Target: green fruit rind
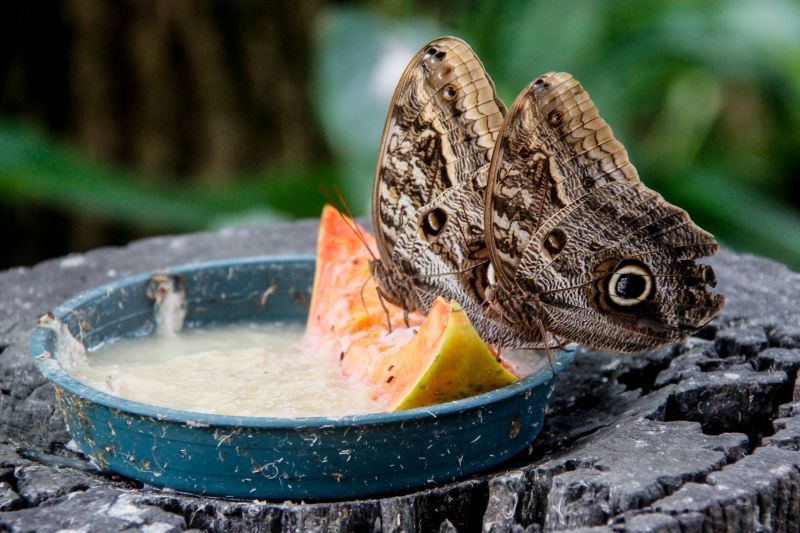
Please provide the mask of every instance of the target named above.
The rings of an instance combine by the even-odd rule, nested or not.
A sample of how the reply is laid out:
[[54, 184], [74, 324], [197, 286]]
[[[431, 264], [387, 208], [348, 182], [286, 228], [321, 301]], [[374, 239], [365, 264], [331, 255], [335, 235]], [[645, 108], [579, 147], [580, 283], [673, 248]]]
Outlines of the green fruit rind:
[[403, 398], [393, 410], [403, 410], [462, 399], [496, 389], [512, 383], [518, 379], [501, 365], [477, 333], [464, 312], [457, 303], [451, 303], [450, 316], [446, 331], [438, 347], [436, 356], [422, 377], [407, 396]]

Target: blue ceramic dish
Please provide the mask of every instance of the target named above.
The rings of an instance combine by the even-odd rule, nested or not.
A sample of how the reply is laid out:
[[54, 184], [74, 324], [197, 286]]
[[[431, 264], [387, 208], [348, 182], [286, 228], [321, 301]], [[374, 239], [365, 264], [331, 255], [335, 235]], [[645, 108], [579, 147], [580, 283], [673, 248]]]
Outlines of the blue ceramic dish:
[[[496, 465], [525, 449], [542, 428], [544, 411], [553, 387], [554, 377], [549, 366], [507, 387], [470, 398], [422, 409], [336, 418], [309, 418], [287, 419], [214, 415], [169, 409], [121, 399], [87, 386], [70, 376], [55, 359], [59, 333], [41, 325], [34, 331], [29, 349], [37, 367], [53, 384], [72, 437], [97, 466], [153, 485], [198, 494], [251, 499], [333, 500], [399, 492], [450, 481]], [[305, 321], [314, 271], [314, 258], [272, 258], [268, 257], [189, 265], [164, 272], [184, 285], [187, 303], [186, 327], [242, 321]], [[109, 339], [150, 333], [155, 329], [153, 303], [147, 296], [153, 273], [123, 279], [75, 297], [53, 310], [53, 314], [89, 349]], [[572, 361], [575, 353], [566, 349], [555, 356], [553, 363], [557, 371]], [[273, 285], [277, 288], [265, 302], [264, 291]]]

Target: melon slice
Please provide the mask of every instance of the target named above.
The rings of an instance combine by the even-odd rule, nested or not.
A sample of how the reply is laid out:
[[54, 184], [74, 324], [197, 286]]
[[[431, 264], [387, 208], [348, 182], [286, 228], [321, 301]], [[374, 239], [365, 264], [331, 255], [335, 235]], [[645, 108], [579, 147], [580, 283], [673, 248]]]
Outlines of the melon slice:
[[501, 387], [518, 379], [501, 365], [471, 325], [465, 313], [457, 304], [438, 298], [426, 317], [411, 312], [406, 326], [402, 310], [385, 301], [385, 312], [369, 273], [370, 250], [376, 250], [374, 239], [365, 231], [331, 207], [326, 206], [322, 214], [318, 242], [316, 270], [305, 340], [309, 347], [338, 359], [342, 371], [355, 382], [368, 387], [371, 395], [389, 410], [409, 409], [459, 399]]

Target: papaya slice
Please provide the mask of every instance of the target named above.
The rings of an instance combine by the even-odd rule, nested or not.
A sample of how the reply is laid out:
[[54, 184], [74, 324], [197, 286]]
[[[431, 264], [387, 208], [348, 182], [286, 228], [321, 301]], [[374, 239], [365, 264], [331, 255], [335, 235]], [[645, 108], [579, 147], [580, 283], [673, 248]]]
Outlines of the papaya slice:
[[364, 230], [330, 206], [326, 206], [322, 213], [317, 246], [317, 260], [305, 341], [310, 348], [337, 358], [342, 372], [358, 384], [368, 387], [371, 395], [388, 410], [410, 409], [463, 398], [498, 388], [515, 381], [517, 377], [505, 369], [475, 331], [465, 313], [457, 304], [438, 298], [425, 318], [417, 313], [410, 313], [406, 324], [403, 311], [388, 302], [381, 302], [368, 269], [371, 251], [376, 249], [374, 239]]

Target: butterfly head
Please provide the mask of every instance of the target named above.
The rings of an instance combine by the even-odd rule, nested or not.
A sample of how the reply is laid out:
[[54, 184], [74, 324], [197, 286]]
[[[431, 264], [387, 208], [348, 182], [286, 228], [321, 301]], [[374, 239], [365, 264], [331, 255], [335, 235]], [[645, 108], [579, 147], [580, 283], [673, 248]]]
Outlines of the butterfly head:
[[411, 277], [397, 270], [387, 268], [381, 260], [374, 260], [369, 262], [369, 270], [370, 274], [376, 283], [380, 296], [390, 303], [408, 312], [415, 311], [424, 311], [428, 308], [422, 300], [420, 292], [414, 283]]

